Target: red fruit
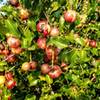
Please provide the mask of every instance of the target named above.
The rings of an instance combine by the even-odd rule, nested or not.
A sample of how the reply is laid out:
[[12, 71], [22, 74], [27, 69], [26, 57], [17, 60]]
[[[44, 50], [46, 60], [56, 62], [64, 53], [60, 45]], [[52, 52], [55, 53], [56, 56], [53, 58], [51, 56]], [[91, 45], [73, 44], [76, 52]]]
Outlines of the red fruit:
[[45, 37], [49, 34], [50, 30], [50, 25], [46, 24], [44, 26], [43, 34]]
[[8, 54], [9, 56], [10, 51], [7, 49], [6, 49], [2, 51], [2, 54], [7, 56]]
[[9, 54], [6, 58], [5, 60], [8, 62], [12, 63], [16, 61], [16, 56], [13, 54]]
[[54, 65], [52, 69], [48, 74], [48, 75], [53, 79], [60, 77], [60, 76], [62, 73], [62, 71], [58, 65]]
[[0, 50], [6, 49], [5, 48], [4, 46], [1, 42], [0, 44]]
[[17, 48], [21, 45], [21, 41], [17, 38], [13, 37], [9, 37], [7, 38], [7, 42], [9, 46], [9, 47], [13, 48]]
[[97, 44], [95, 40], [90, 40], [89, 43], [90, 46], [94, 48], [98, 45]]
[[46, 49], [45, 53], [46, 51], [46, 56], [47, 56], [49, 60], [51, 60], [54, 53], [54, 58], [55, 60], [57, 56], [60, 52], [60, 49], [51, 47], [52, 46], [47, 46], [49, 47], [46, 47], [45, 51]]
[[25, 9], [21, 9], [20, 12], [20, 16], [21, 20], [27, 20], [29, 17], [29, 12]]
[[17, 48], [11, 48], [11, 52], [14, 54], [18, 54], [22, 53], [23, 49], [19, 47]]
[[51, 69], [49, 65], [47, 64], [42, 64], [41, 69], [42, 74], [46, 74], [50, 72]]
[[43, 32], [44, 29], [47, 22], [48, 21], [43, 20], [39, 21], [39, 22], [36, 27], [38, 32]]
[[33, 70], [35, 70], [37, 66], [37, 62], [33, 61], [30, 61], [30, 68]]
[[6, 82], [6, 85], [8, 89], [13, 89], [16, 85], [16, 81], [14, 80], [10, 80]]
[[62, 62], [61, 66], [63, 71], [69, 70], [68, 69], [68, 65], [66, 63]]
[[61, 67], [63, 67], [67, 66], [67, 64], [63, 62], [61, 63]]
[[2, 90], [1, 88], [0, 90], [0, 95], [1, 95], [3, 91]]
[[8, 100], [11, 100], [11, 96], [10, 97], [9, 95]]
[[73, 10], [69, 10], [64, 12], [64, 17], [65, 21], [70, 22], [68, 23], [72, 23], [75, 22], [76, 18], [76, 12]]
[[46, 47], [46, 55], [50, 61], [52, 59], [52, 55], [54, 51], [52, 47], [50, 46], [48, 47]]
[[19, 4], [18, 0], [9, 0], [9, 3], [13, 6], [18, 7], [19, 5]]
[[50, 32], [50, 36], [54, 37], [59, 35], [59, 29], [56, 27], [52, 27]]
[[46, 55], [44, 57], [44, 62], [48, 63], [50, 61]]
[[39, 38], [37, 41], [38, 48], [43, 49], [47, 48], [46, 47], [46, 38]]
[[1, 49], [0, 52], [1, 56], [3, 53]]
[[21, 69], [24, 71], [29, 71], [31, 66], [30, 67], [30, 63], [29, 62], [25, 62], [24, 64], [23, 62]]
[[5, 77], [7, 81], [14, 79], [13, 78], [13, 74], [11, 72], [7, 72], [6, 74], [5, 72]]

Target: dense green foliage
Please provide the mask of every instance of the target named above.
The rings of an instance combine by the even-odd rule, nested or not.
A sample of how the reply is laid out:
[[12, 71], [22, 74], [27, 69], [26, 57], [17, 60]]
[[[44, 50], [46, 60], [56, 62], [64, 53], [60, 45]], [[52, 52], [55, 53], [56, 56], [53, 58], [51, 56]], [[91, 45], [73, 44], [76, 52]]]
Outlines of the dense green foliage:
[[[0, 90], [2, 90], [2, 93], [0, 95], [2, 100], [8, 100], [8, 97], [11, 96], [12, 100], [100, 100], [100, 4], [99, 0], [19, 0], [19, 2], [21, 6], [21, 8], [15, 7], [10, 5], [9, 2], [1, 8], [0, 9], [0, 42], [2, 42], [5, 46], [5, 48], [10, 50], [12, 49], [8, 46], [6, 41], [8, 36], [15, 36], [15, 37], [20, 39], [21, 41], [21, 47], [25, 50], [21, 53], [16, 55], [17, 59], [17, 61], [13, 63], [10, 63], [5, 60], [5, 56], [4, 55], [0, 55], [0, 74], [3, 75], [8, 71], [12, 72], [14, 76], [14, 80], [16, 80], [17, 85], [12, 89], [7, 89], [6, 85], [0, 86]], [[50, 26], [57, 26], [60, 32], [59, 36], [54, 37], [50, 36], [46, 37], [47, 41], [47, 45], [50, 45], [58, 48], [61, 50], [58, 56], [58, 61], [55, 63], [60, 66], [62, 62], [66, 63], [66, 70], [64, 70], [62, 74], [59, 78], [53, 79], [47, 74], [45, 75], [42, 74], [40, 69], [42, 64], [45, 63], [44, 58], [45, 54], [44, 50], [38, 48], [36, 40], [40, 37], [43, 37], [41, 33], [37, 31], [36, 26], [38, 22], [41, 19], [46, 19], [48, 22]], [[35, 60], [38, 64], [36, 70], [32, 71], [23, 72], [21, 71], [21, 67], [24, 62], [28, 62], [32, 60]], [[76, 11], [77, 17], [75, 22], [73, 23], [69, 23], [64, 20], [64, 11], [70, 10], [71, 9], [75, 11]], [[20, 15], [20, 11], [22, 8], [27, 9], [29, 13], [29, 18], [26, 20], [21, 20]], [[96, 42], [96, 47], [93, 47], [88, 44], [89, 40], [95, 40]], [[53, 64], [53, 61], [52, 60], [48, 62], [49, 66]]]

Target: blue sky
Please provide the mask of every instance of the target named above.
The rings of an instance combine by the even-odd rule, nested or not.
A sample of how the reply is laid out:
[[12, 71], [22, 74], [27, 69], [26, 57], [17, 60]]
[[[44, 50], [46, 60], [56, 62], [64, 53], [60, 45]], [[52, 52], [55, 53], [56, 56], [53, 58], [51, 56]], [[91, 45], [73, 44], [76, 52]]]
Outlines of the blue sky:
[[6, 4], [7, 0], [3, 0], [3, 2], [0, 2], [0, 8], [5, 2]]

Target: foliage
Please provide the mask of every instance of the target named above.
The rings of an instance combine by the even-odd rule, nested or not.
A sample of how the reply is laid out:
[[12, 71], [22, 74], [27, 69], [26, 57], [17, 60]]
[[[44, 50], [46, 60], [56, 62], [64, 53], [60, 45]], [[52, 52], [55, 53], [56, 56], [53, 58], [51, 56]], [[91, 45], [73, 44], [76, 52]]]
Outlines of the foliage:
[[[5, 44], [6, 48], [10, 50], [9, 46], [6, 44], [6, 40], [8, 36], [13, 36], [20, 39], [21, 41], [21, 46], [24, 50], [23, 52], [17, 55], [16, 55], [18, 60], [14, 63], [10, 63], [5, 60], [5, 56], [1, 55], [0, 56], [0, 73], [4, 73], [9, 71], [13, 72], [14, 76], [15, 81], [16, 80], [17, 84], [18, 85], [13, 88], [14, 89], [8, 90], [6, 86], [0, 86], [0, 88], [3, 92], [0, 95], [2, 100], [8, 100], [8, 97], [11, 96], [12, 100], [99, 100], [100, 98], [100, 42], [100, 22], [99, 24], [100, 16], [100, 4], [99, 0], [19, 0], [20, 5], [21, 3], [21, 8], [15, 7], [10, 5], [9, 2], [3, 6], [0, 10], [0, 41]], [[42, 37], [42, 33], [38, 32], [36, 26], [38, 22], [41, 19], [46, 19], [48, 22], [50, 26], [55, 26], [59, 28], [60, 34], [58, 37], [47, 36], [47, 46], [51, 46], [56, 47], [60, 49], [60, 52], [58, 56], [58, 60], [57, 65], [61, 66], [61, 63], [64, 62], [67, 64], [67, 68], [62, 74], [59, 78], [55, 79], [50, 78], [49, 74], [43, 75], [40, 70], [43, 63], [45, 63], [44, 58], [45, 54], [44, 50], [39, 49], [36, 42], [39, 37]], [[73, 23], [69, 23], [64, 20], [64, 10], [74, 9], [77, 13], [77, 18], [75, 22]], [[38, 66], [36, 70], [32, 71], [24, 72], [21, 71], [21, 67], [24, 62], [28, 62], [32, 60], [34, 60], [38, 63], [37, 67]], [[30, 14], [28, 19], [26, 20], [21, 20], [20, 17], [20, 9], [24, 9], [23, 8], [28, 10], [29, 14]], [[90, 40], [95, 40], [97, 44], [96, 48], [91, 47], [86, 41], [87, 39]], [[48, 61], [49, 65], [52, 65], [52, 61]]]

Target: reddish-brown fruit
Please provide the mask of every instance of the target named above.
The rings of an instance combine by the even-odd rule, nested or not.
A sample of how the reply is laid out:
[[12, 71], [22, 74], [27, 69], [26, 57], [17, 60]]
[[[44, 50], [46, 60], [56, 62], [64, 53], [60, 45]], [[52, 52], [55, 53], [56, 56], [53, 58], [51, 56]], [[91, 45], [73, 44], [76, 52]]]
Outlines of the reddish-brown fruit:
[[36, 27], [38, 32], [43, 32], [44, 29], [46, 24], [47, 24], [47, 21], [46, 20], [43, 20], [39, 21]]
[[94, 48], [98, 45], [97, 44], [95, 40], [90, 40], [89, 43], [90, 46]]
[[7, 38], [7, 42], [9, 46], [9, 47], [13, 48], [17, 48], [21, 45], [21, 41], [17, 38], [13, 37], [9, 37]]
[[29, 62], [24, 62], [26, 63], [23, 63], [21, 67], [22, 71], [29, 71], [31, 67]]
[[47, 63], [50, 61], [46, 55], [44, 57], [44, 62]]
[[10, 97], [9, 95], [8, 100], [11, 100], [11, 96]]
[[0, 51], [0, 55], [4, 54], [3, 53], [1, 49]]
[[30, 63], [30, 69], [35, 70], [37, 66], [37, 62], [33, 61], [28, 62]]
[[45, 53], [46, 51], [46, 55], [50, 61], [52, 59], [52, 55], [54, 51], [52, 47], [51, 46], [47, 46], [49, 47], [46, 47], [45, 51], [46, 49]]
[[13, 79], [13, 75], [12, 72], [6, 72], [5, 75], [6, 80], [8, 81]]
[[22, 53], [23, 49], [19, 47], [17, 48], [11, 48], [11, 52], [14, 54], [18, 54]]
[[20, 16], [21, 20], [27, 20], [29, 17], [29, 12], [25, 9], [21, 9], [20, 12]]
[[46, 38], [47, 35], [49, 35], [50, 29], [50, 25], [49, 24], [45, 24], [43, 32], [43, 34]]
[[50, 72], [51, 68], [48, 64], [42, 64], [41, 66], [41, 70], [42, 74], [46, 74]]
[[38, 48], [43, 49], [47, 48], [46, 47], [46, 38], [39, 38], [37, 41]]
[[6, 49], [2, 51], [2, 54], [6, 56], [10, 54], [10, 51], [7, 49]]
[[1, 95], [3, 91], [2, 90], [1, 88], [0, 90], [0, 95]]
[[8, 89], [12, 89], [16, 86], [16, 82], [13, 78], [12, 80], [7, 81], [5, 85], [6, 85]]
[[67, 66], [67, 64], [63, 62], [62, 61], [61, 66], [62, 68], [66, 66]]
[[52, 27], [50, 32], [50, 36], [54, 37], [59, 35], [59, 29], [56, 27]]
[[52, 70], [47, 74], [53, 79], [60, 77], [61, 73], [62, 75], [62, 70], [61, 69], [58, 65], [54, 65], [52, 69]]
[[18, 0], [9, 0], [9, 3], [13, 6], [18, 7], [19, 5], [19, 4]]
[[69, 10], [64, 12], [64, 17], [65, 21], [70, 22], [68, 23], [72, 23], [75, 22], [76, 18], [76, 12], [73, 10]]
[[0, 44], [0, 50], [4, 50], [5, 48], [3, 44], [1, 42]]
[[46, 55], [50, 61], [52, 58], [53, 55], [55, 60], [57, 56], [60, 52], [60, 49], [56, 48], [51, 47], [53, 46], [48, 46], [48, 48], [47, 46], [45, 50], [46, 54]]
[[16, 61], [16, 56], [13, 54], [9, 54], [5, 59], [6, 61], [12, 63]]

